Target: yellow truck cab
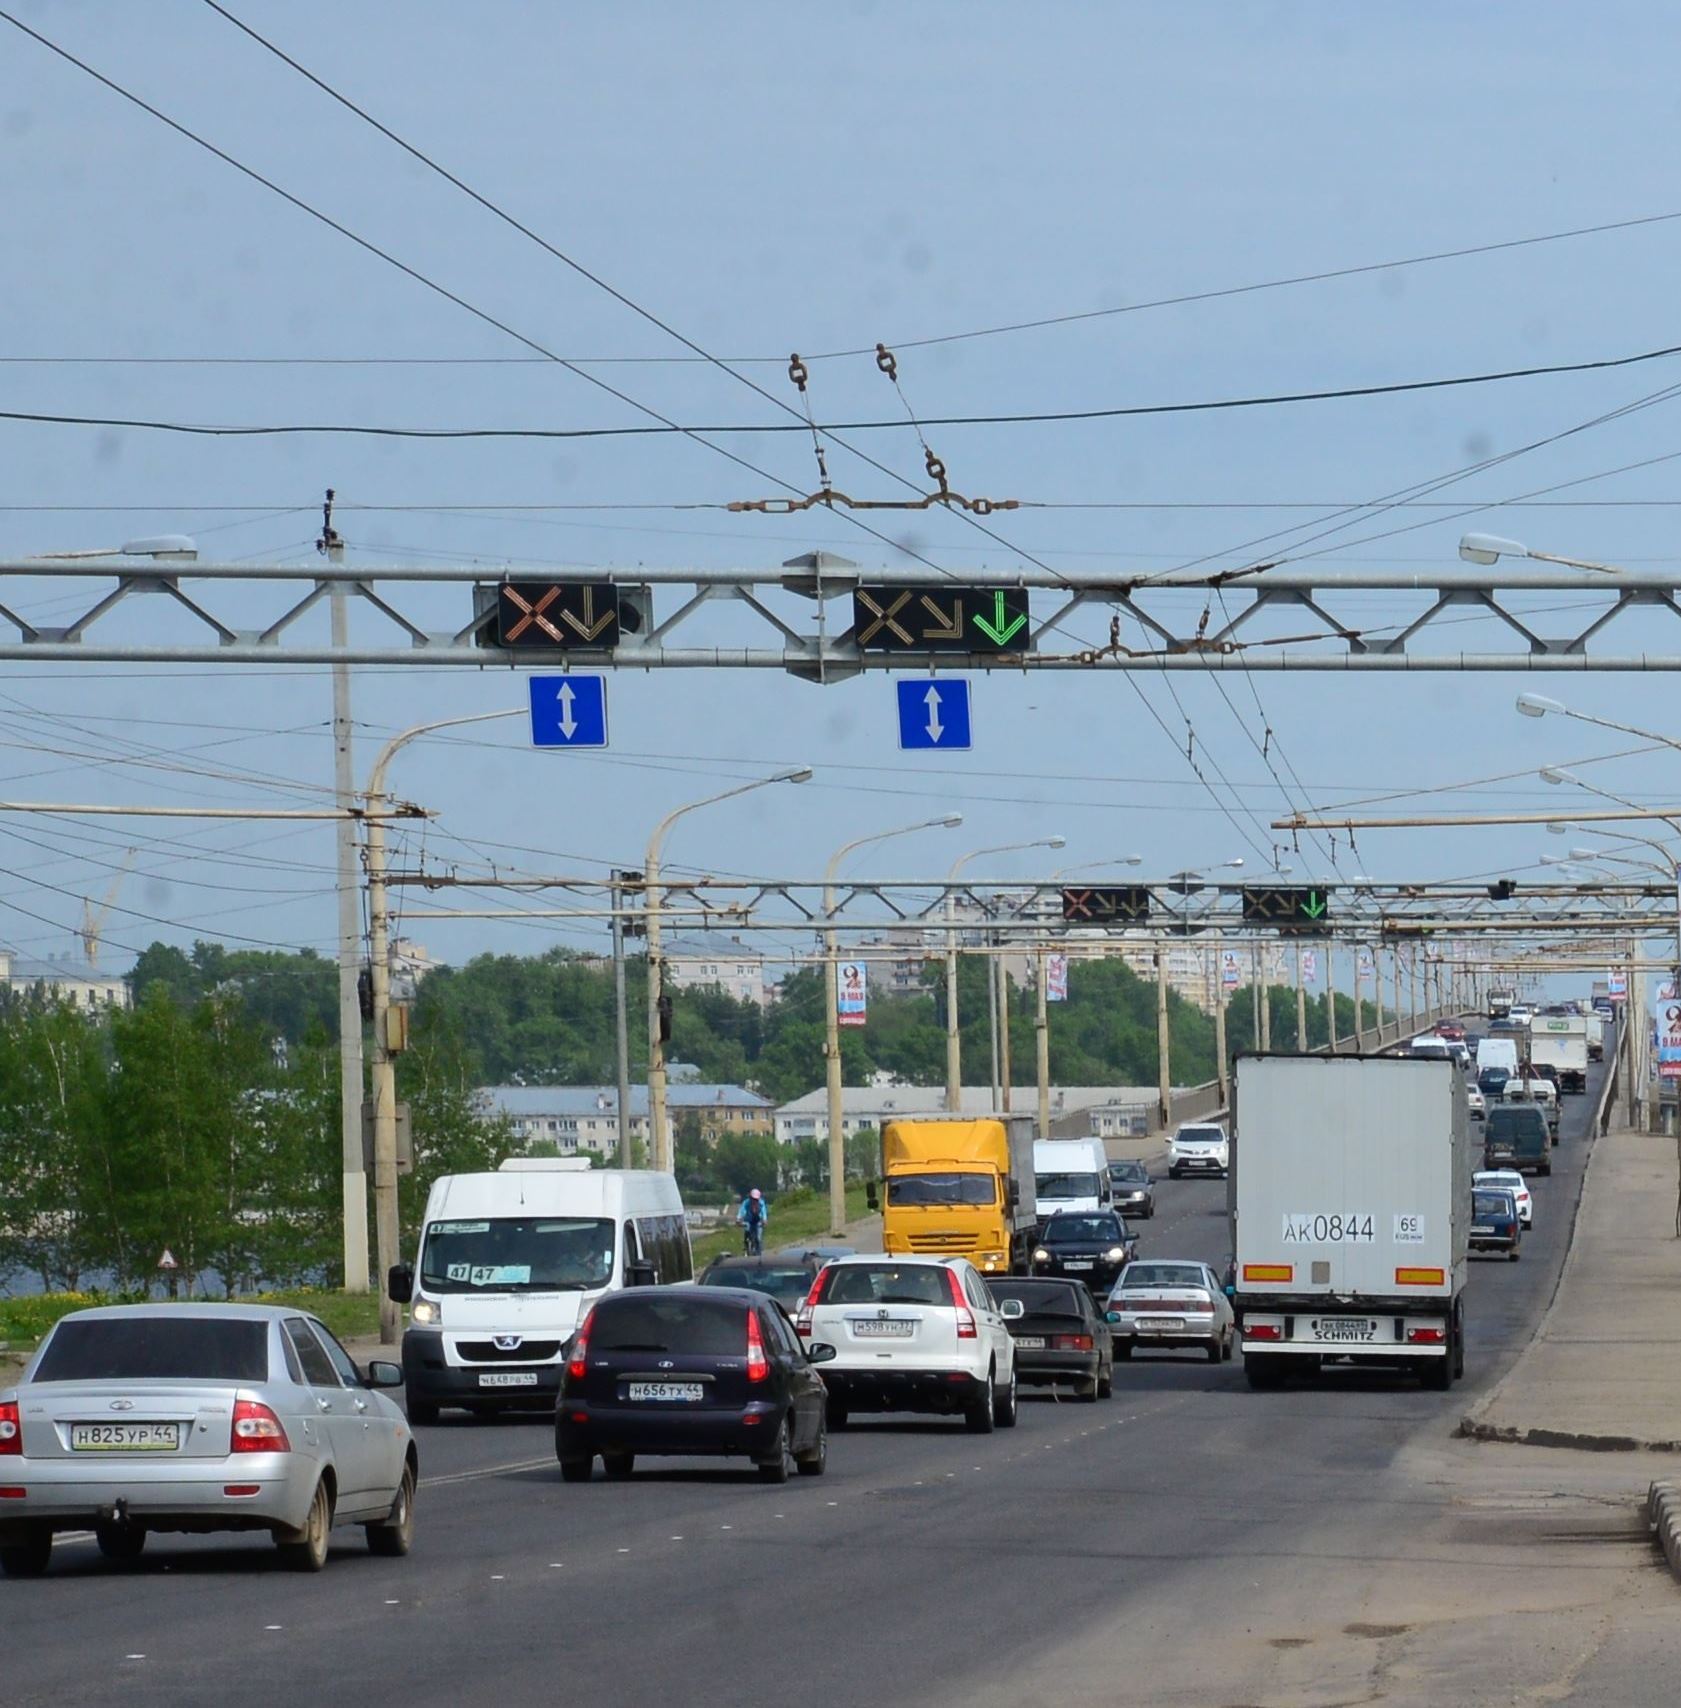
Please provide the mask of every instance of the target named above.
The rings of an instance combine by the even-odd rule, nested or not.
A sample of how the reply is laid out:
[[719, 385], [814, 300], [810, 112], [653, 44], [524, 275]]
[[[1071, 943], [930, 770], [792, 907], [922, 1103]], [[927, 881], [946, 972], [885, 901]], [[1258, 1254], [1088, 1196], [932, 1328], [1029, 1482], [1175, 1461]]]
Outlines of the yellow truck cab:
[[882, 1177], [880, 1193], [872, 1184], [869, 1202], [883, 1213], [883, 1249], [889, 1253], [967, 1257], [983, 1273], [1027, 1273], [1037, 1216], [1034, 1187], [1032, 1118], [1023, 1115], [1001, 1114], [970, 1118], [951, 1116], [890, 1120], [882, 1131]]

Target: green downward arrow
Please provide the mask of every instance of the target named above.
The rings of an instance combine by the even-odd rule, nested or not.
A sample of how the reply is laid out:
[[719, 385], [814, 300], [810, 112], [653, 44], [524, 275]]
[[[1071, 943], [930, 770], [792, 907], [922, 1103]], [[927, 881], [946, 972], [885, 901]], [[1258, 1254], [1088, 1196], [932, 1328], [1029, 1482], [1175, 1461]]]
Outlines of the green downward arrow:
[[1326, 911], [1327, 903], [1318, 891], [1309, 891], [1307, 899], [1303, 906], [1303, 913], [1311, 919], [1319, 919]]
[[973, 621], [996, 645], [1003, 646], [1027, 623], [1026, 613], [1018, 614], [1006, 624], [1007, 611], [1004, 591], [995, 591], [995, 604], [994, 613], [990, 621], [985, 614], [974, 614]]

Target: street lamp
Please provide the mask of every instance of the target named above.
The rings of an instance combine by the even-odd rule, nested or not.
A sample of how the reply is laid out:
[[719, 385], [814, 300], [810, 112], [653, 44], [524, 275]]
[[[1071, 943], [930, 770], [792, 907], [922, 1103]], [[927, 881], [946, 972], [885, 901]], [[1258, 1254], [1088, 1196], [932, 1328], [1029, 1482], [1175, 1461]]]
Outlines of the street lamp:
[[796, 767], [748, 781], [675, 808], [659, 821], [650, 836], [645, 853], [643, 881], [647, 990], [649, 1129], [652, 1164], [657, 1171], [670, 1172], [674, 1162], [665, 1119], [667, 1082], [664, 1053], [664, 1017], [669, 1012], [664, 1003], [661, 940], [662, 891], [659, 884], [659, 861], [663, 840], [674, 823], [688, 813], [771, 785], [808, 782], [813, 774], [811, 767]]
[[[961, 1076], [960, 1041], [957, 1026], [957, 948], [955, 918], [955, 898], [948, 887], [945, 909], [946, 915], [945, 980], [946, 989], [947, 1061], [946, 1105], [949, 1112], [961, 1114]], [[963, 867], [970, 861], [981, 857], [1040, 848], [1059, 849], [1066, 846], [1066, 837], [1059, 835], [972, 850], [958, 857], [949, 870], [947, 880], [948, 886], [955, 882]]]
[[1532, 550], [1521, 543], [1504, 537], [1481, 533], [1469, 533], [1461, 537], [1459, 554], [1464, 560], [1482, 565], [1492, 565], [1502, 557], [1518, 557], [1610, 574], [1623, 573], [1617, 566]]
[[1551, 714], [1645, 739], [1681, 751], [1681, 740], [1658, 732], [1575, 710], [1550, 697], [1526, 692], [1516, 699], [1516, 708], [1520, 714], [1538, 719]]
[[957, 828], [964, 823], [962, 814], [954, 813], [904, 826], [865, 835], [843, 844], [829, 860], [824, 879], [824, 945], [826, 1016], [825, 1054], [826, 1058], [831, 1232], [837, 1240], [844, 1235], [846, 1219], [843, 1083], [838, 1006], [837, 934], [834, 921], [836, 903], [834, 884], [840, 865], [849, 854], [865, 846], [935, 828]]
[[367, 815], [366, 846], [369, 906], [369, 938], [373, 1052], [370, 1074], [372, 1096], [376, 1263], [381, 1282], [379, 1314], [381, 1344], [395, 1345], [400, 1324], [398, 1304], [390, 1297], [387, 1277], [398, 1260], [399, 1224], [397, 1181], [395, 1058], [406, 1040], [393, 1036], [388, 955], [389, 920], [385, 836], [387, 769], [398, 751], [417, 737], [448, 728], [528, 714], [522, 707], [428, 721], [401, 731], [386, 742], [373, 764], [363, 796]]

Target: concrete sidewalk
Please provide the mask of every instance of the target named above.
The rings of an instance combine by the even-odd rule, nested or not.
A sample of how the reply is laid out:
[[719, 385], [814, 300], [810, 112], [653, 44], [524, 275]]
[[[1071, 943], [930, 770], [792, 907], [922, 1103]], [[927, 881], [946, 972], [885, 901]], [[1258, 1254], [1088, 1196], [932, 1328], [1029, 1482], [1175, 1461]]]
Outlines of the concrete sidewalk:
[[1677, 1141], [1661, 1135], [1614, 1130], [1597, 1142], [1589, 1162], [1574, 1233], [1555, 1296], [1532, 1342], [1503, 1380], [1464, 1419], [1460, 1433], [1480, 1439], [1588, 1449], [1681, 1452], [1681, 1238], [1676, 1237]]

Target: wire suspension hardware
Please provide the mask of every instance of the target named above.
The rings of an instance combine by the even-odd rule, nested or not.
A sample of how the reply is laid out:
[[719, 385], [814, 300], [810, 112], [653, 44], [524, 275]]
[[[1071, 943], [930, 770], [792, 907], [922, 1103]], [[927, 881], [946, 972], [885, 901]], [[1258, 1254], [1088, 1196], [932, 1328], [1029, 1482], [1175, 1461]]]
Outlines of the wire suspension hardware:
[[891, 382], [922, 447], [927, 476], [936, 483], [937, 490], [913, 499], [895, 500], [858, 499], [834, 489], [827, 469], [820, 429], [812, 413], [807, 365], [796, 352], [790, 357], [789, 377], [798, 390], [812, 438], [820, 479], [819, 490], [803, 497], [731, 501], [725, 508], [732, 512], [777, 515], [791, 514], [822, 506], [861, 510], [926, 511], [938, 505], [980, 516], [1023, 507], [1016, 499], [969, 498], [950, 489], [946, 467], [930, 446], [899, 380], [896, 356], [881, 342], [875, 347], [876, 368]]

